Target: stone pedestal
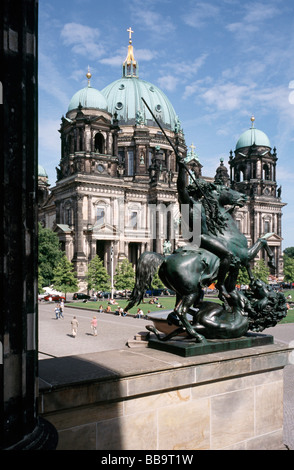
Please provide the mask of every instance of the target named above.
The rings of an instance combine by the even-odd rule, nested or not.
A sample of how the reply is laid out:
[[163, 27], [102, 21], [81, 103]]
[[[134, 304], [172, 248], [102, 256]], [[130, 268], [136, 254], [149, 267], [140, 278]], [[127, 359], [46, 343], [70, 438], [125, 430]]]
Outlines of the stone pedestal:
[[144, 347], [102, 352], [68, 357], [40, 360], [40, 414], [50, 421], [57, 428], [59, 436], [58, 449], [77, 450], [140, 450], [144, 451], [167, 450], [177, 451], [186, 450], [284, 450], [283, 439], [283, 370], [292, 349], [283, 344], [270, 344], [261, 346], [189, 357], [183, 357], [163, 351]]

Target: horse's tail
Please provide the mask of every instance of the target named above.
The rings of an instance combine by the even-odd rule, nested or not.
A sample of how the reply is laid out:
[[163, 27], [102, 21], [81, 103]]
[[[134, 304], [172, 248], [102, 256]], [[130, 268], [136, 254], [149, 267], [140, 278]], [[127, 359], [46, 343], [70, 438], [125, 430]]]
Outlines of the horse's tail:
[[124, 310], [128, 311], [136, 304], [138, 305], [143, 299], [145, 291], [150, 287], [154, 275], [158, 269], [165, 259], [163, 255], [153, 252], [144, 252], [140, 257], [137, 263], [136, 274], [136, 280], [134, 288], [131, 294], [129, 303]]

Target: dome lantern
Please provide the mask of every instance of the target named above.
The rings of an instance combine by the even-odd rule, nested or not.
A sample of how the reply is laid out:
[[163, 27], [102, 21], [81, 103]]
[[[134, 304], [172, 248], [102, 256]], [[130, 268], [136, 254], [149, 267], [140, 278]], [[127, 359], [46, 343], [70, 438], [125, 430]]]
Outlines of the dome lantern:
[[123, 63], [123, 77], [137, 77], [138, 79], [138, 66], [137, 62], [134, 57], [134, 55], [131, 36], [134, 32], [130, 26], [127, 30], [129, 33], [129, 38], [128, 53], [126, 58], [124, 62]]

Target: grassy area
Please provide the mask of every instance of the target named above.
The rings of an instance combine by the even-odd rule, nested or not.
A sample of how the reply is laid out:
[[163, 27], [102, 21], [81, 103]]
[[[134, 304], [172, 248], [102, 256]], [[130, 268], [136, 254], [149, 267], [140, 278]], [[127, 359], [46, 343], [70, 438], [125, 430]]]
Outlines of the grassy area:
[[[105, 310], [108, 305], [108, 300], [99, 300], [96, 302], [91, 301], [85, 302], [80, 301], [78, 302], [70, 302], [66, 304], [69, 306], [74, 306], [80, 308], [94, 309], [92, 311], [97, 311], [101, 304]], [[149, 298], [145, 298], [144, 303], [141, 304], [130, 309], [129, 314], [135, 315], [139, 306], [142, 310], [145, 315], [149, 312], [157, 311], [159, 310], [156, 304], [149, 304]], [[168, 297], [160, 297], [159, 300], [162, 305], [162, 310], [173, 309], [175, 305], [175, 296]], [[289, 323], [294, 323], [294, 308], [290, 308], [287, 315], [280, 323], [282, 324]], [[117, 299], [116, 301], [119, 307], [125, 308], [128, 302], [127, 300], [123, 299]], [[286, 298], [289, 294], [292, 295], [292, 300], [294, 303], [294, 290], [290, 290], [283, 292]], [[219, 298], [210, 296], [205, 296], [204, 300], [209, 300], [219, 302]], [[111, 310], [114, 311], [118, 307], [113, 305]]]
[[[97, 302], [89, 301], [85, 303], [81, 301], [77, 302], [67, 303], [68, 306], [75, 306], [81, 308], [93, 309], [97, 311], [101, 304], [105, 310], [108, 305], [108, 300], [98, 300]], [[149, 304], [150, 299], [146, 298], [143, 303], [138, 306], [133, 307], [128, 313], [135, 315], [139, 307], [141, 308], [144, 314], [147, 314], [149, 310], [151, 312], [159, 310], [156, 304]], [[171, 296], [169, 297], [160, 297], [160, 302], [163, 306], [162, 310], [169, 309], [173, 309], [175, 305], [175, 296]], [[122, 299], [115, 299], [118, 305], [111, 305], [112, 311], [115, 311], [118, 306], [124, 309], [128, 302], [128, 300]]]
[[[290, 323], [294, 323], [294, 308], [290, 308], [288, 311], [287, 316], [280, 322], [281, 324]], [[285, 294], [286, 299], [289, 294], [292, 296], [292, 300], [294, 303], [294, 290], [285, 290], [287, 291], [283, 291], [284, 296]]]

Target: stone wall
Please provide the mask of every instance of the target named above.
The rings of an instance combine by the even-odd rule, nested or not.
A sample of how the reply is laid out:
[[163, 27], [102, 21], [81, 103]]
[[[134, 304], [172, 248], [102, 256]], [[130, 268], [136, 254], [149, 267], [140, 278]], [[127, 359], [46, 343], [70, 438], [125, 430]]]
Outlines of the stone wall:
[[285, 345], [274, 344], [258, 347], [186, 358], [148, 348], [141, 348], [102, 352], [80, 356], [40, 360], [40, 413], [58, 429], [59, 439], [57, 450], [188, 450], [214, 450], [221, 449], [260, 450], [283, 449], [283, 368], [288, 362], [289, 349]]

